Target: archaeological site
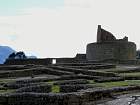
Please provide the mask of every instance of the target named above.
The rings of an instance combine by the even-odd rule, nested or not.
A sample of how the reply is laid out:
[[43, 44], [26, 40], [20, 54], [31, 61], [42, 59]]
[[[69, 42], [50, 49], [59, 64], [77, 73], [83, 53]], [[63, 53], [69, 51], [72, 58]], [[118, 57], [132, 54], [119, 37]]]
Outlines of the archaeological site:
[[138, 57], [136, 57], [137, 52], [136, 49], [136, 43], [129, 41], [127, 36], [122, 36], [122, 39], [117, 39], [111, 32], [107, 31], [100, 26], [102, 25], [98, 25], [97, 34], [97, 42], [87, 44], [86, 49], [86, 54], [77, 53], [74, 58], [47, 58], [41, 59], [37, 58], [37, 59], [32, 58], [28, 59], [24, 55], [19, 59], [15, 59], [17, 54], [11, 54], [5, 63], [0, 65], [0, 105], [140, 105], [140, 61]]

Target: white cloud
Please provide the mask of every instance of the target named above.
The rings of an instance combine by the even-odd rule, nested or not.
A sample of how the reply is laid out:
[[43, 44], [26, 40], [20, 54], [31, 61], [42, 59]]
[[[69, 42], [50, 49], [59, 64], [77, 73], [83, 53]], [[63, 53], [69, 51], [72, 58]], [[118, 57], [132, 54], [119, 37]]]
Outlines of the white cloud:
[[[31, 8], [22, 10], [23, 15], [13, 16], [0, 16], [0, 43], [11, 46], [17, 50], [23, 50], [28, 53], [34, 53], [41, 57], [56, 57], [69, 56], [73, 56], [77, 53], [85, 53], [86, 48], [86, 44], [92, 42], [96, 41], [96, 30], [98, 24], [102, 24], [105, 29], [109, 30], [115, 34], [119, 38], [126, 36], [128, 36], [130, 40], [135, 41], [140, 45], [139, 40], [137, 40], [140, 33], [139, 28], [139, 15], [138, 11], [137, 2], [129, 2], [129, 4], [126, 4], [126, 0], [122, 1], [118, 0], [114, 2], [115, 1], [109, 0], [104, 1], [102, 0], [65, 0], [65, 6], [57, 9], [37, 8]], [[17, 40], [11, 40], [7, 37], [13, 35], [18, 36]], [[133, 8], [128, 8], [132, 5]], [[125, 4], [125, 8], [124, 7]]]

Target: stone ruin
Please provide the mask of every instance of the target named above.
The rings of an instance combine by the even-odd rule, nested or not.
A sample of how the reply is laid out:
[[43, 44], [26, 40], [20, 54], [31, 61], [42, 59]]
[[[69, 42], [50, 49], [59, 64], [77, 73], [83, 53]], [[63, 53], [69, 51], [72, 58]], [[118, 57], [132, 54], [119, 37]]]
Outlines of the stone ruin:
[[128, 41], [128, 37], [125, 36], [123, 39], [116, 39], [116, 37], [111, 33], [101, 28], [101, 25], [98, 26], [97, 37], [97, 42], [88, 44], [87, 46], [86, 55], [88, 61], [100, 61], [112, 59], [115, 60], [135, 60], [136, 58], [136, 44], [132, 42], [130, 42]]
[[71, 58], [53, 58], [35, 59], [14, 59], [16, 58], [15, 56], [13, 60], [12, 57], [17, 55], [12, 55], [9, 58], [11, 59], [7, 59], [5, 63], [6, 64], [18, 65], [27, 64], [36, 64], [47, 65], [52, 64], [53, 61], [56, 61], [56, 63], [71, 63], [96, 62], [102, 62], [111, 61], [111, 63], [127, 63], [140, 64], [140, 63], [137, 59], [136, 61], [136, 45], [134, 42], [130, 42], [128, 41], [128, 37], [125, 36], [123, 39], [117, 39], [111, 32], [104, 30], [106, 29], [101, 28], [101, 25], [98, 25], [97, 36], [97, 42], [93, 43], [89, 43], [87, 46], [86, 50], [86, 54], [77, 54], [75, 57]]
[[101, 25], [98, 25], [97, 38], [97, 43], [110, 42], [123, 41], [129, 42], [128, 41], [128, 37], [125, 36], [123, 39], [116, 39], [116, 37], [111, 33], [101, 28]]
[[[101, 28], [99, 24], [97, 35], [97, 43], [91, 43], [87, 45], [87, 50], [86, 54], [78, 54], [72, 58], [52, 58], [36, 59], [32, 58], [22, 59], [24, 54], [21, 52], [17, 54], [14, 53], [9, 56], [10, 59], [7, 59], [4, 65], [0, 65], [0, 105], [116, 105], [115, 103], [111, 104], [101, 104], [107, 99], [117, 99], [117, 95], [122, 93], [126, 93], [140, 91], [140, 87], [138, 81], [134, 82], [133, 80], [140, 80], [140, 76], [130, 75], [123, 75], [125, 74], [134, 72], [139, 74], [140, 67], [132, 66], [130, 70], [130, 65], [127, 69], [126, 65], [122, 65], [110, 64], [106, 62], [101, 62], [104, 60], [113, 59], [117, 59], [117, 61], [121, 60], [122, 61], [126, 60], [127, 64], [132, 60], [135, 60], [136, 56], [136, 46], [134, 42], [129, 42], [127, 36], [122, 39], [118, 39], [111, 33]], [[140, 61], [136, 60], [136, 63], [140, 64]], [[57, 61], [54, 65], [52, 61]], [[129, 81], [127, 85], [125, 80]], [[113, 81], [113, 86], [112, 84], [108, 84]], [[133, 61], [129, 63], [131, 64], [135, 62]], [[127, 105], [125, 104], [118, 104], [121, 105]]]
[[116, 37], [111, 33], [101, 28], [101, 25], [98, 25], [97, 38], [97, 43], [108, 42], [117, 40], [116, 39]]

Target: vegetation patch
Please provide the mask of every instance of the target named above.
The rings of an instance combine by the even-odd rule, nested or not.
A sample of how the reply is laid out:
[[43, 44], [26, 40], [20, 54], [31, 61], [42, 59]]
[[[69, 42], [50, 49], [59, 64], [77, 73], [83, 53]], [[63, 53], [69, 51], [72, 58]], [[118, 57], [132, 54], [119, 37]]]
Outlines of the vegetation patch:
[[8, 89], [6, 90], [0, 90], [0, 94], [11, 93], [15, 92], [15, 90], [13, 89]]
[[52, 92], [55, 93], [59, 93], [60, 91], [60, 86], [56, 85], [53, 85], [52, 88]]
[[54, 84], [54, 81], [49, 81], [44, 83], [52, 85]]
[[140, 72], [136, 72], [132, 73], [121, 73], [118, 75], [125, 77], [140, 77]]
[[97, 83], [93, 80], [88, 80], [89, 84], [94, 84]]
[[8, 83], [14, 81], [14, 79], [0, 79], [0, 83]]

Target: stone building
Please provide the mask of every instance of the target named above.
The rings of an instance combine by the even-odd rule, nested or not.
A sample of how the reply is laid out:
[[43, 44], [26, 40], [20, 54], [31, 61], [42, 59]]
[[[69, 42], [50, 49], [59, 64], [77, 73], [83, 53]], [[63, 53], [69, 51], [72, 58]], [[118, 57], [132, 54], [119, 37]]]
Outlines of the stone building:
[[116, 39], [116, 37], [111, 33], [101, 28], [101, 25], [98, 26], [97, 35], [97, 42], [93, 43], [89, 43], [87, 46], [86, 52], [86, 56], [88, 61], [100, 61], [113, 59], [114, 60], [135, 60], [136, 58], [136, 44], [132, 42], [130, 42], [128, 41], [128, 37], [125, 36], [123, 39]]

